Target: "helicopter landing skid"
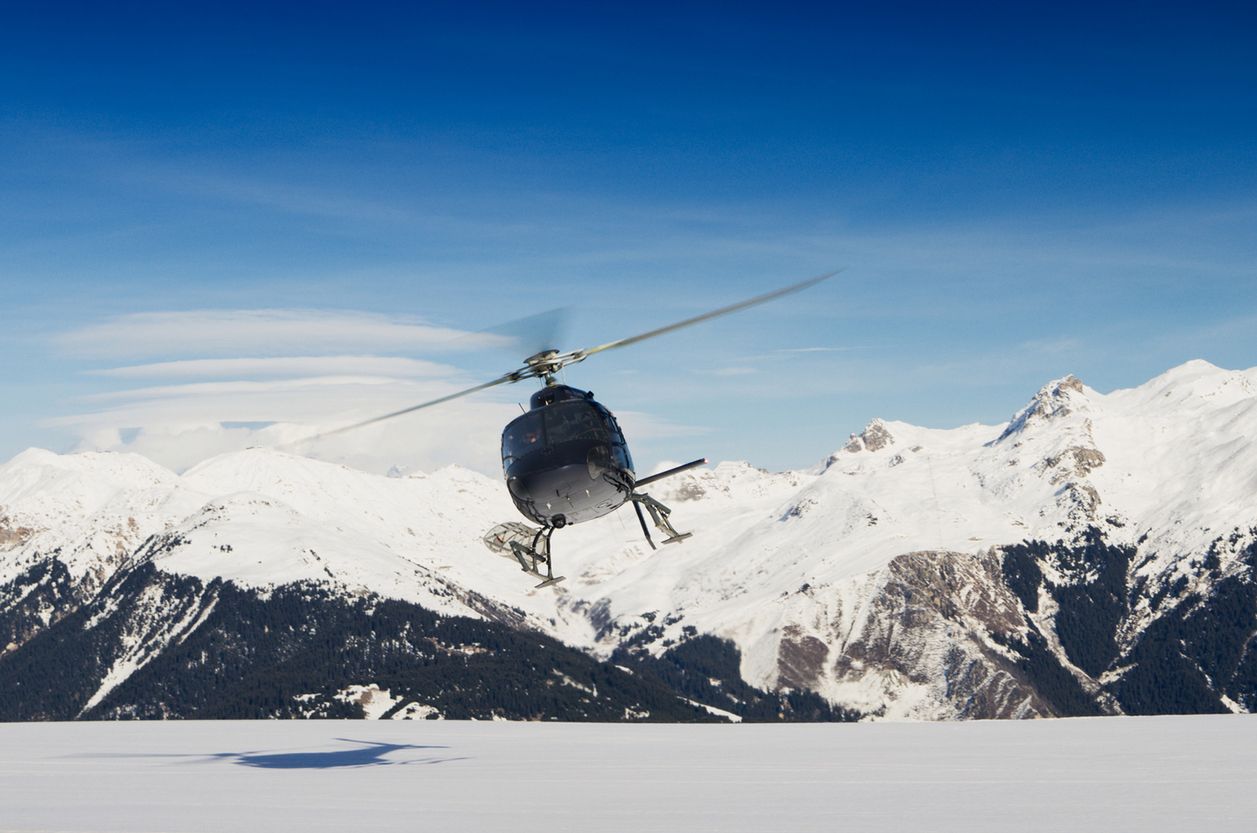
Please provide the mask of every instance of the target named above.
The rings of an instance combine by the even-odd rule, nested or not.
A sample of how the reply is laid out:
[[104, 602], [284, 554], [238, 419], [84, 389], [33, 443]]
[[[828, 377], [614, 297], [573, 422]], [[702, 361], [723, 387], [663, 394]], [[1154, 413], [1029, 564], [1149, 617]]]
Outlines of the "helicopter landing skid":
[[644, 504], [655, 527], [668, 536], [662, 540], [663, 544], [679, 543], [692, 536], [690, 532], [682, 533], [675, 529], [669, 519], [671, 509], [656, 499], [645, 493], [632, 492], [629, 497], [633, 504], [644, 535], [648, 543], [653, 549], [657, 549], [646, 523], [645, 517], [641, 509]]
[[[545, 534], [543, 538], [545, 545], [543, 554], [534, 547], [515, 541], [510, 542], [511, 550], [523, 571], [543, 580], [534, 587], [538, 589], [553, 585], [564, 580], [565, 576], [554, 576], [549, 552], [550, 534]], [[548, 528], [538, 532], [538, 538], [543, 533], [552, 533], [554, 528]], [[538, 568], [543, 563], [548, 571], [543, 575]]]
[[[483, 537], [484, 543], [494, 552], [516, 561], [523, 571], [541, 580], [536, 589], [553, 585], [564, 580], [565, 576], [554, 576], [552, 570], [550, 542], [555, 527], [533, 528], [518, 522], [508, 522], [495, 527]], [[547, 568], [544, 574], [539, 569], [543, 565]]]

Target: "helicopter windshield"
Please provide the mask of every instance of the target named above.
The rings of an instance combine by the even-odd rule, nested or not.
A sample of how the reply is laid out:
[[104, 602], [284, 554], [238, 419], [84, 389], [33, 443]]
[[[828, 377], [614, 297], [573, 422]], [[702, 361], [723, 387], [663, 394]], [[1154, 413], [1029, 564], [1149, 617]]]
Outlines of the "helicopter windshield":
[[502, 439], [502, 454], [504, 462], [544, 449], [545, 441], [543, 422], [540, 411], [530, 411], [518, 417], [507, 426]]
[[552, 404], [540, 410], [544, 417], [547, 444], [551, 446], [578, 440], [608, 441], [609, 433], [596, 409], [586, 401], [570, 401]]
[[595, 402], [583, 399], [556, 402], [526, 412], [507, 425], [502, 436], [502, 459], [504, 471], [510, 473], [516, 461], [544, 451], [550, 451], [566, 447], [571, 450], [563, 453], [579, 454], [583, 460], [588, 451], [585, 446], [607, 446], [608, 463], [619, 469], [632, 471], [633, 466], [624, 437], [610, 412]]

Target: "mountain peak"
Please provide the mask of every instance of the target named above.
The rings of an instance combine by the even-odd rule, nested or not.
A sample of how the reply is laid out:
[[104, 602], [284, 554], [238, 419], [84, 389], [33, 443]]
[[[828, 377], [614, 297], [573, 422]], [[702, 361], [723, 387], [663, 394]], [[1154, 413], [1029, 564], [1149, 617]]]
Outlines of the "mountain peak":
[[1195, 377], [1230, 372], [1206, 360], [1197, 358], [1190, 360], [1169, 369], [1156, 378], [1171, 379], [1189, 377]]
[[882, 419], [875, 417], [860, 434], [851, 434], [848, 442], [844, 450], [851, 453], [857, 453], [861, 451], [875, 452], [895, 443], [895, 439]]
[[1176, 408], [1191, 402], [1211, 401], [1216, 405], [1250, 399], [1257, 391], [1257, 368], [1246, 370], [1230, 370], [1218, 367], [1204, 360], [1196, 359], [1174, 367], [1139, 387], [1131, 390], [1133, 394], [1151, 401], [1168, 401], [1176, 403]]
[[1, 470], [9, 477], [11, 484], [20, 480], [30, 487], [66, 478], [79, 478], [85, 481], [111, 484], [127, 487], [174, 481], [178, 477], [167, 468], [139, 454], [131, 453], [85, 451], [65, 454], [59, 454], [45, 449], [32, 447], [27, 449], [0, 466]]
[[1042, 421], [1055, 421], [1063, 418], [1078, 410], [1085, 408], [1088, 404], [1087, 390], [1081, 380], [1071, 374], [1043, 386], [1023, 409], [1016, 413], [998, 439], [997, 442], [1024, 431], [1028, 425]]
[[29, 447], [13, 457], [5, 464], [9, 466], [32, 465], [45, 465], [54, 463], [63, 456], [41, 447]]

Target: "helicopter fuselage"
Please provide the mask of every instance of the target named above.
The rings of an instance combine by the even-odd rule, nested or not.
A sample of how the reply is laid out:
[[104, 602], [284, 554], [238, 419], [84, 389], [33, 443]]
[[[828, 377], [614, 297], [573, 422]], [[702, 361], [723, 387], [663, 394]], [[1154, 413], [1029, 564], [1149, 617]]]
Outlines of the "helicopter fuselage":
[[630, 499], [636, 480], [627, 442], [612, 413], [594, 399], [592, 393], [554, 383], [536, 392], [530, 400], [530, 410], [508, 423], [502, 434], [503, 472], [511, 498], [523, 516], [545, 527], [556, 528], [591, 520], [613, 512]]

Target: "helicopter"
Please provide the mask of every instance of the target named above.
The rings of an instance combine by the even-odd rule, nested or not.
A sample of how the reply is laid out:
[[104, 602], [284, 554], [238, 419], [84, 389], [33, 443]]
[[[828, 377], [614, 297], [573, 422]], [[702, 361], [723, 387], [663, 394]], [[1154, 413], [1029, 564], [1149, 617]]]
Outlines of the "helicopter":
[[566, 577], [554, 575], [551, 542], [555, 530], [603, 517], [632, 502], [645, 539], [652, 549], [657, 549], [645, 518], [648, 513], [664, 544], [680, 543], [693, 534], [679, 532], [670, 521], [671, 509], [640, 489], [647, 485], [708, 463], [704, 457], [643, 478], [637, 478], [627, 441], [613, 413], [595, 399], [592, 392], [559, 383], [557, 373], [598, 353], [628, 346], [810, 288], [838, 274], [831, 272], [640, 334], [583, 349], [566, 352], [547, 348], [525, 359], [521, 367], [489, 381], [455, 393], [323, 433], [311, 439], [327, 437], [406, 415], [496, 386], [538, 378], [544, 386], [531, 395], [529, 409], [504, 426], [501, 441], [502, 470], [509, 495], [519, 512], [538, 527], [511, 520], [493, 527], [482, 539], [490, 550], [516, 561], [522, 570], [541, 580], [537, 588], [555, 585]]

